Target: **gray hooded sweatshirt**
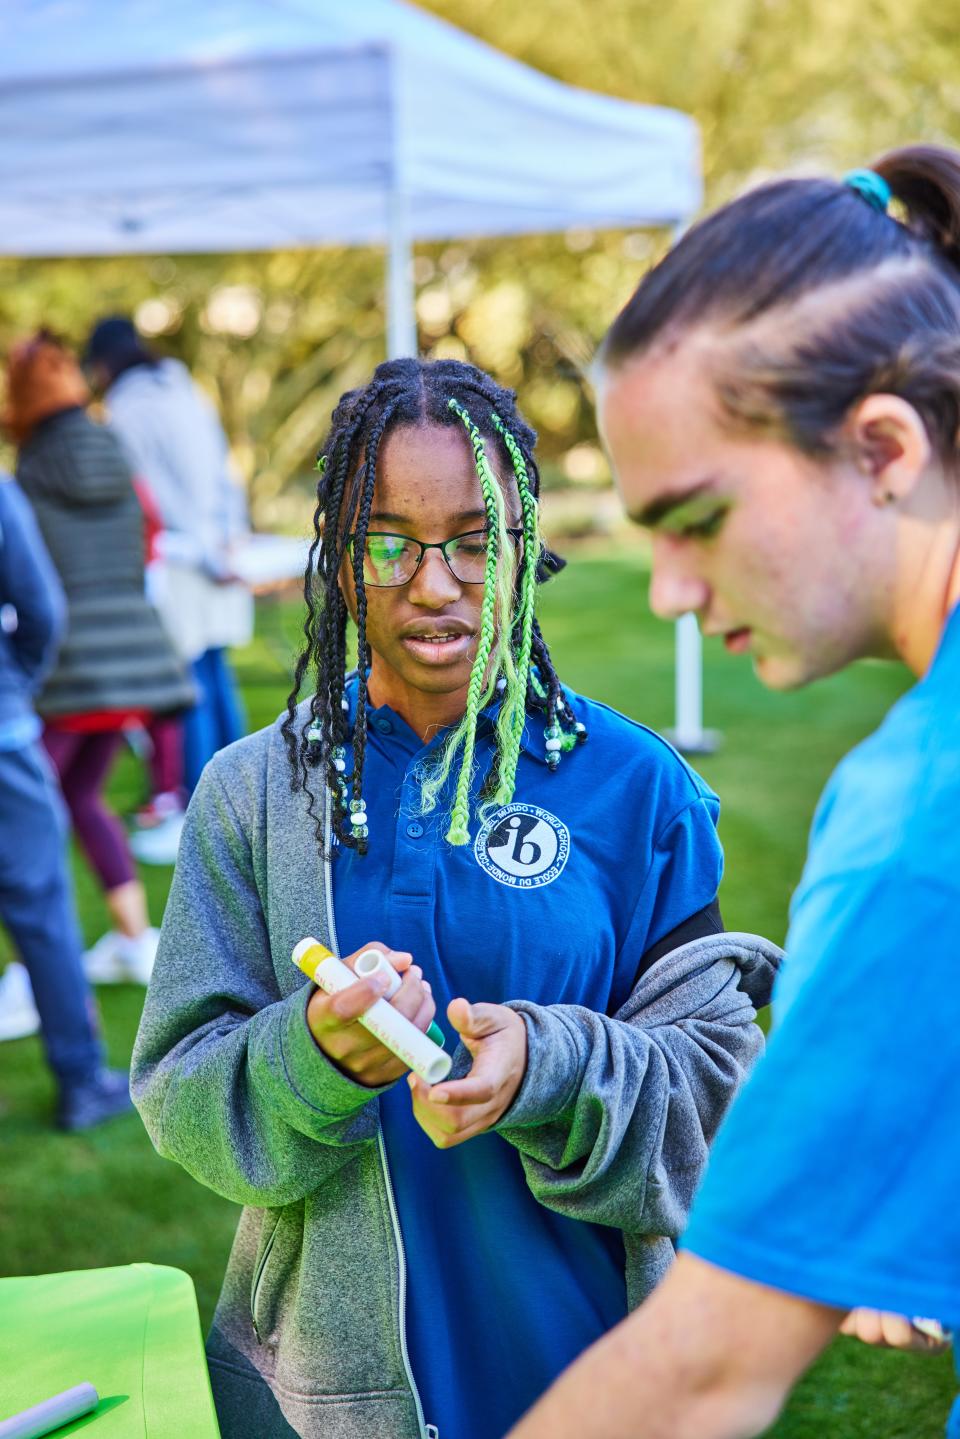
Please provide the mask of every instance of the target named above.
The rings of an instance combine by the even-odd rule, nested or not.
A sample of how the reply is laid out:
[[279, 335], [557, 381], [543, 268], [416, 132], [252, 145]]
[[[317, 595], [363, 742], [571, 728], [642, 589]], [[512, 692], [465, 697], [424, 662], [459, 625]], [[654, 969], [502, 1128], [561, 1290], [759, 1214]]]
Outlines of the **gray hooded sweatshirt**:
[[[244, 1207], [208, 1341], [210, 1372], [224, 1439], [426, 1439], [427, 1432], [404, 1340], [405, 1260], [378, 1114], [378, 1092], [356, 1084], [326, 1061], [306, 1026], [306, 1006], [312, 990], [289, 960], [295, 944], [310, 933], [337, 951], [329, 866], [321, 860], [303, 792], [293, 793], [279, 723], [222, 751], [208, 764], [190, 807], [132, 1065], [132, 1093], [156, 1148], [215, 1191]], [[575, 1006], [513, 1002], [528, 1030], [528, 1066], [520, 1091], [495, 1130], [519, 1153], [528, 1184], [539, 1202], [567, 1216], [619, 1228], [624, 1235], [628, 1302], [639, 1304], [667, 1270], [720, 1119], [763, 1045], [754, 1012], [768, 1002], [780, 950], [753, 935], [721, 934], [694, 941], [658, 959], [612, 1017]], [[454, 1077], [467, 1071], [471, 1059], [461, 1045], [454, 1056]]]

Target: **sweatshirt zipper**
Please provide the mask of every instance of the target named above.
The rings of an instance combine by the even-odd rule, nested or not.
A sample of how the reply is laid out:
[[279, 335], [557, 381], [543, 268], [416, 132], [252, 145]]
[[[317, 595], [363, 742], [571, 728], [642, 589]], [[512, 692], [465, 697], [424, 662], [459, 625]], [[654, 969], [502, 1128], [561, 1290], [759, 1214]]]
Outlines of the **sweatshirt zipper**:
[[257, 1304], [262, 1283], [267, 1264], [273, 1248], [279, 1226], [279, 1216], [265, 1248], [255, 1275], [251, 1297], [251, 1315], [253, 1326], [258, 1342], [262, 1344], [263, 1340], [260, 1330], [257, 1317]]
[[[398, 1314], [401, 1355], [406, 1376], [415, 1405], [419, 1439], [432, 1439], [438, 1433], [433, 1426], [426, 1426], [420, 1396], [413, 1374], [407, 1345], [405, 1312], [407, 1279], [405, 1252], [382, 1132], [378, 1124], [377, 1142], [398, 1258]], [[331, 863], [328, 855], [324, 860], [324, 888], [329, 938], [332, 950], [339, 955], [340, 948], [337, 936], [333, 903]], [[331, 803], [328, 791], [326, 798], [326, 833], [330, 835]]]
[[399, 1330], [402, 1358], [415, 1403], [418, 1423], [421, 1439], [428, 1439], [429, 1433], [425, 1425], [422, 1405], [410, 1364], [406, 1336], [405, 1312], [406, 1294], [406, 1266], [405, 1253], [383, 1138], [382, 1130], [378, 1130], [378, 1146], [386, 1187], [388, 1201], [398, 1253], [399, 1267]]

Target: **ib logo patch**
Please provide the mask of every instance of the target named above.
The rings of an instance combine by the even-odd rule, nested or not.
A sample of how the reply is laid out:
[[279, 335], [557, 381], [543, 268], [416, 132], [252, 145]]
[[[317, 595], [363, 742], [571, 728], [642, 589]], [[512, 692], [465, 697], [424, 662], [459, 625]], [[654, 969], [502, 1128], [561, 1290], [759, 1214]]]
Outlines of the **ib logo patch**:
[[533, 805], [513, 803], [498, 809], [478, 833], [474, 847], [475, 857], [480, 866], [499, 883], [515, 888], [538, 888], [553, 882], [565, 868], [570, 848], [570, 834], [566, 825], [550, 812]]

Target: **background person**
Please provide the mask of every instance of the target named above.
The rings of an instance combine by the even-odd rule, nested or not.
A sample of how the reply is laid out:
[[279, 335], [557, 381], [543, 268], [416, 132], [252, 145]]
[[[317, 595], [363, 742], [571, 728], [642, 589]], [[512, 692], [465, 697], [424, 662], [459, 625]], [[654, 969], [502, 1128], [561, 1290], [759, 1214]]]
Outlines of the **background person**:
[[183, 720], [184, 770], [187, 793], [192, 793], [210, 756], [245, 733], [241, 705], [226, 653], [227, 646], [246, 643], [252, 635], [253, 611], [250, 590], [235, 577], [231, 551], [248, 533], [244, 499], [230, 472], [227, 440], [212, 405], [179, 361], [155, 357], [126, 316], [115, 316], [100, 320], [89, 337], [83, 361], [96, 386], [103, 391], [112, 427], [121, 439], [137, 476], [147, 485], [163, 525], [158, 544], [159, 559], [151, 573], [151, 594], [178, 653], [190, 664], [198, 698]]
[[[134, 814], [130, 848], [136, 858], [144, 863], [171, 864], [175, 862], [186, 799], [184, 780], [183, 722], [179, 714], [153, 715], [138, 735], [129, 735], [134, 747], [146, 762], [149, 776], [149, 797]], [[154, 587], [151, 581], [162, 569], [162, 560], [159, 554], [163, 523], [155, 502], [145, 482], [134, 474], [133, 483], [144, 513], [145, 527], [145, 582], [147, 597], [151, 597]]]
[[[813, 179], [781, 181], [750, 193], [696, 226], [644, 280], [607, 335], [601, 357], [600, 420], [626, 507], [653, 534], [652, 604], [666, 618], [690, 610], [735, 653], [751, 653], [759, 678], [777, 689], [803, 684], [864, 656], [902, 659], [920, 681], [836, 771], [817, 810], [806, 869], [793, 903], [786, 964], [775, 995], [777, 1026], [767, 1053], [721, 1130], [677, 1265], [648, 1305], [584, 1357], [514, 1432], [516, 1439], [748, 1438], [772, 1423], [791, 1386], [856, 1305], [848, 1329], [877, 1341], [924, 1347], [932, 1343], [899, 1313], [960, 1324], [960, 1070], [955, 1053], [960, 1016], [957, 916], [960, 905], [960, 455], [960, 154], [927, 146], [894, 151], [845, 184]], [[960, 1404], [948, 1432], [960, 1435]]]
[[[716, 797], [657, 735], [561, 686], [535, 618], [537, 581], [555, 561], [540, 549], [534, 435], [516, 409], [514, 394], [467, 364], [405, 360], [380, 365], [369, 384], [342, 397], [325, 442], [308, 576], [306, 642], [285, 716], [212, 760], [191, 803], [134, 1060], [134, 1095], [157, 1149], [245, 1208], [207, 1346], [223, 1435], [416, 1438], [427, 1424], [456, 1439], [493, 1439], [565, 1363], [646, 1295], [668, 1265], [712, 1132], [763, 1038], [751, 1019], [766, 996], [775, 951], [752, 937], [723, 935], [715, 898], [721, 870]], [[452, 1080], [430, 1090], [355, 1022], [379, 992], [365, 980], [332, 999], [302, 982], [289, 954], [307, 932], [352, 955], [377, 936], [405, 980], [394, 1003], [425, 1030], [437, 1005], [461, 1040]], [[345, 677], [348, 614], [358, 622], [359, 675]], [[296, 704], [307, 673], [316, 678], [312, 698]]]
[[45, 722], [44, 743], [56, 767], [78, 839], [101, 884], [114, 926], [86, 955], [87, 975], [100, 982], [127, 977], [145, 983], [152, 967], [158, 932], [150, 926], [144, 888], [137, 876], [122, 824], [106, 803], [102, 793], [128, 724], [147, 722], [152, 714], [176, 712], [192, 702], [192, 687], [144, 593], [144, 521], [126, 460], [114, 435], [86, 415], [87, 388], [75, 359], [51, 334], [42, 331], [10, 354], [6, 425], [18, 445], [17, 478], [34, 511], [46, 545], [67, 595], [67, 627], [55, 666], [47, 677], [35, 703]]
[[130, 1108], [127, 1072], [107, 1070], [94, 1003], [81, 964], [82, 943], [74, 909], [66, 850], [67, 829], [60, 795], [39, 739], [41, 727], [30, 698], [52, 661], [65, 616], [65, 598], [27, 502], [13, 481], [0, 475], [0, 643], [0, 918], [10, 933], [20, 959], [9, 964], [0, 979], [0, 1039], [16, 1039], [41, 1030], [47, 1059], [57, 1084], [57, 1123], [67, 1130], [85, 1129]]

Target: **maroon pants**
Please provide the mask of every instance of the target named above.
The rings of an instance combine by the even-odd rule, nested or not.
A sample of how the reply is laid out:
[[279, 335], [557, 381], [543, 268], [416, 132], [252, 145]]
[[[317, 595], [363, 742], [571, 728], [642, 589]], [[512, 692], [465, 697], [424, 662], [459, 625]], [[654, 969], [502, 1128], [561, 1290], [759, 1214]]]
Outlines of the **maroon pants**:
[[58, 773], [60, 784], [78, 840], [91, 865], [107, 892], [137, 877], [122, 821], [105, 804], [103, 792], [113, 761], [123, 741], [122, 733], [116, 730], [90, 733], [74, 733], [49, 724], [44, 728], [43, 742]]
[[181, 792], [183, 785], [183, 723], [180, 716], [158, 716], [153, 718], [147, 726], [153, 749], [150, 767], [151, 773], [152, 794]]

